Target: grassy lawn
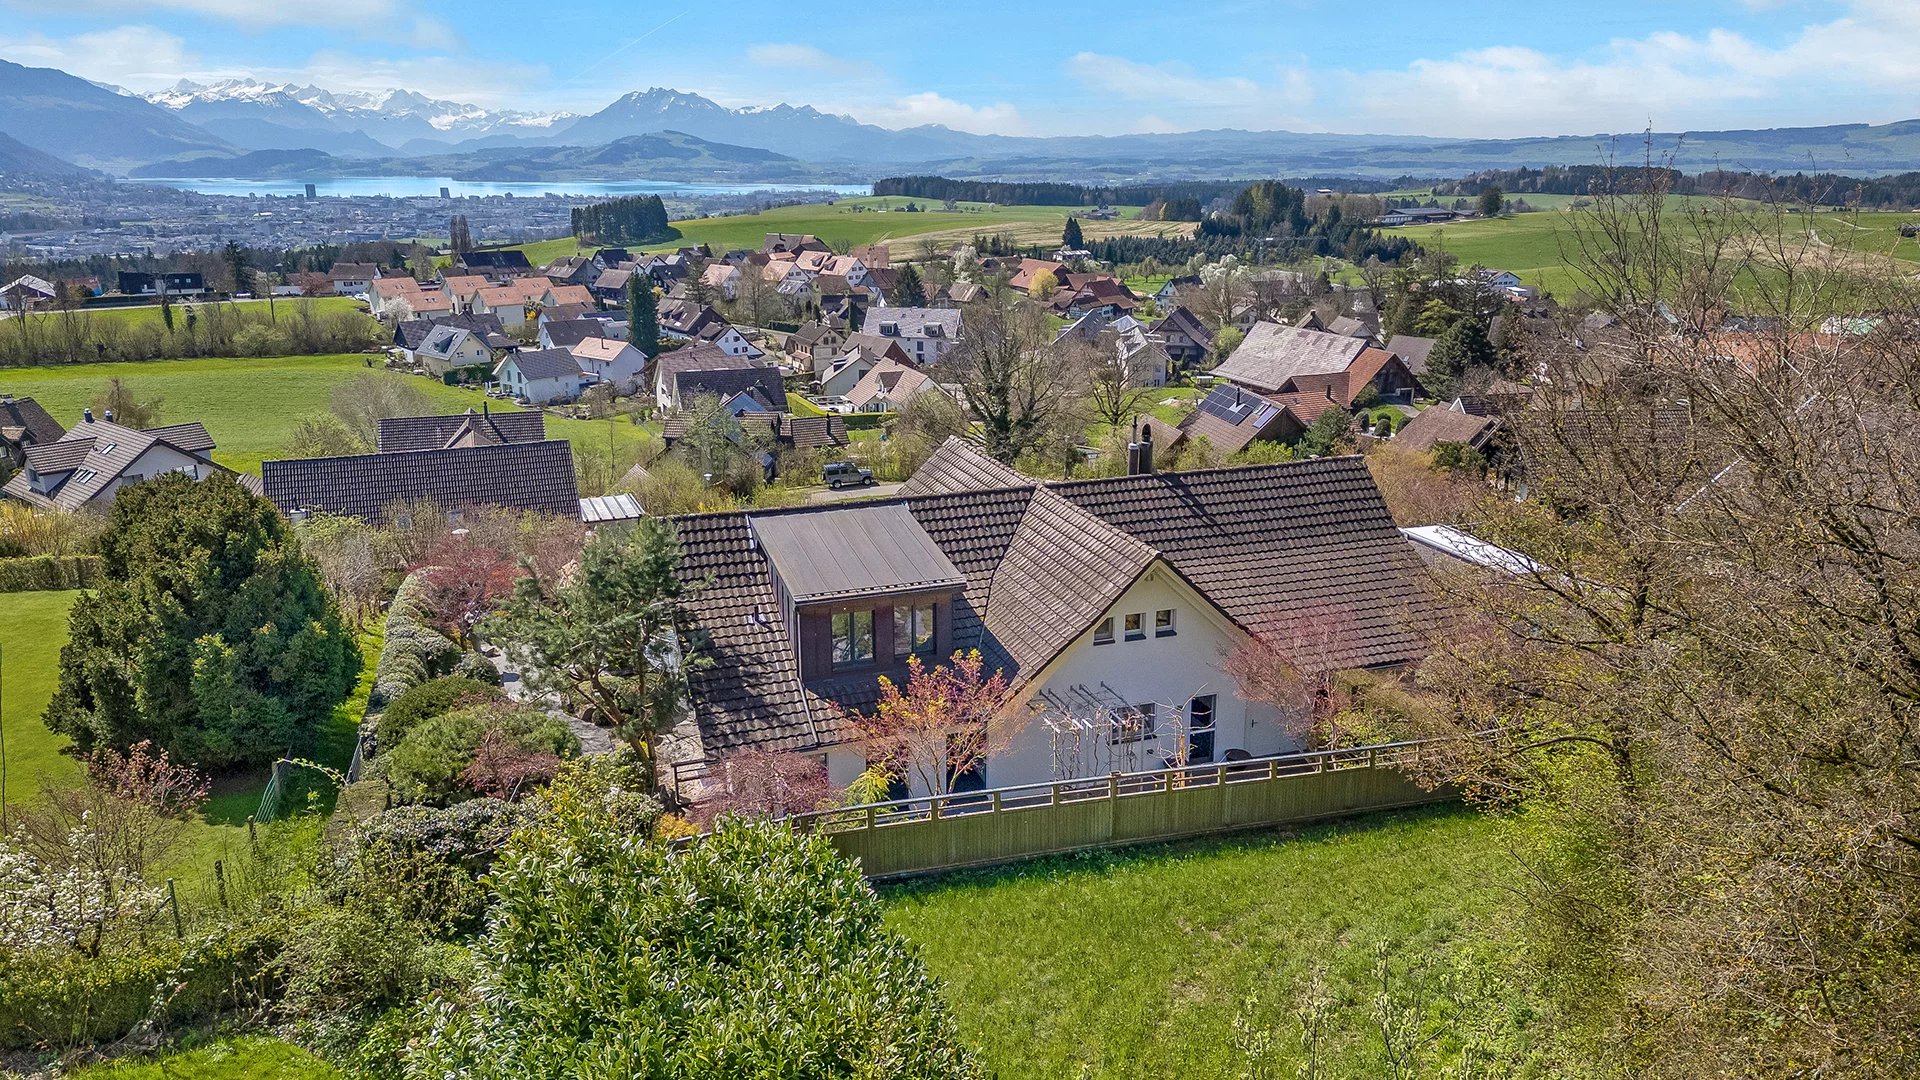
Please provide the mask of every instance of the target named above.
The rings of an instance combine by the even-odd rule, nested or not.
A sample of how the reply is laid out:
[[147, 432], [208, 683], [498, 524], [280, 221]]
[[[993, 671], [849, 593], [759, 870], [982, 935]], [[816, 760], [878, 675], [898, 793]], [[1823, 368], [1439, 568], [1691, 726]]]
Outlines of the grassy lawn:
[[0, 690], [0, 725], [4, 731], [7, 755], [5, 773], [9, 804], [29, 803], [45, 782], [62, 785], [79, 781], [81, 773], [78, 763], [60, 753], [70, 740], [49, 731], [41, 722], [41, 714], [57, 688], [58, 653], [67, 638], [67, 615], [79, 591], [0, 593], [0, 609], [6, 613], [0, 620], [0, 663], [4, 664]]
[[275, 1039], [260, 1037], [222, 1039], [200, 1048], [148, 1059], [132, 1059], [84, 1068], [69, 1074], [75, 1080], [333, 1080], [342, 1074], [297, 1046]]
[[[1498, 840], [1499, 824], [1465, 808], [1434, 808], [1306, 829], [1043, 860], [1004, 870], [953, 876], [887, 890], [888, 923], [916, 942], [945, 988], [964, 1032], [1002, 1077], [1092, 1077], [1234, 1076], [1240, 1067], [1230, 1048], [1230, 1024], [1249, 993], [1284, 1006], [1314, 963], [1327, 963], [1330, 990], [1348, 1002], [1364, 1002], [1374, 943], [1388, 940], [1410, 949], [1433, 949], [1473, 938], [1477, 923], [1498, 917], [1503, 883], [1514, 871]], [[1357, 1061], [1337, 1062], [1329, 1075], [1362, 1075]]]
[[[34, 397], [57, 418], [72, 425], [110, 377], [122, 377], [139, 398], [158, 397], [162, 402], [162, 423], [202, 421], [216, 442], [215, 461], [238, 471], [258, 473], [261, 460], [285, 456], [290, 429], [301, 418], [328, 412], [334, 387], [369, 372], [381, 379], [409, 379], [426, 394], [434, 410], [448, 413], [478, 407], [484, 397], [476, 390], [446, 386], [438, 381], [367, 366], [358, 353], [252, 359], [199, 359], [118, 363], [90, 363], [0, 370], [0, 393]], [[647, 439], [644, 429], [623, 420], [612, 422], [548, 418], [549, 436], [576, 441], [592, 438], [600, 448], [610, 439], [623, 446]], [[514, 412], [513, 404], [493, 400], [489, 407]]]
[[[1122, 219], [1109, 222], [1084, 221], [1087, 209], [1047, 206], [1003, 206], [963, 202], [950, 212], [939, 202], [891, 196], [846, 198], [835, 202], [778, 207], [763, 212], [673, 222], [683, 236], [675, 240], [646, 246], [646, 250], [665, 250], [705, 243], [718, 255], [729, 249], [759, 249], [767, 232], [810, 233], [836, 246], [907, 240], [934, 233], [944, 242], [968, 239], [975, 233], [1015, 232], [1021, 243], [1057, 243], [1067, 216], [1080, 216], [1088, 238], [1134, 232], [1154, 235], [1192, 229], [1190, 224], [1131, 221], [1139, 208], [1121, 208]], [[519, 245], [536, 266], [576, 251], [574, 240], [564, 239]], [[917, 254], [911, 244], [894, 252], [895, 259]], [[920, 213], [903, 212], [909, 201], [922, 208]]]

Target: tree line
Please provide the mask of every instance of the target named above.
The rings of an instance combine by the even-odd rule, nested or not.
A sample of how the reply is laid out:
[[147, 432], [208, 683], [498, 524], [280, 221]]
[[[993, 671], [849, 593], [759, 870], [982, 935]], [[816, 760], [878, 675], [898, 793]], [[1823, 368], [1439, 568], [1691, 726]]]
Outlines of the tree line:
[[656, 195], [622, 197], [574, 208], [571, 215], [573, 235], [581, 240], [611, 245], [654, 243], [679, 237], [680, 233], [670, 226], [664, 202]]
[[1876, 209], [1902, 209], [1920, 206], [1920, 171], [1882, 177], [1858, 177], [1829, 172], [1799, 173], [1785, 176], [1728, 170], [1713, 170], [1692, 174], [1664, 167], [1548, 166], [1484, 171], [1432, 185], [1434, 195], [1477, 196], [1490, 187], [1509, 193], [1534, 193], [1595, 196], [1631, 193], [1656, 189], [1679, 195], [1699, 195], [1827, 206], [1853, 206]]

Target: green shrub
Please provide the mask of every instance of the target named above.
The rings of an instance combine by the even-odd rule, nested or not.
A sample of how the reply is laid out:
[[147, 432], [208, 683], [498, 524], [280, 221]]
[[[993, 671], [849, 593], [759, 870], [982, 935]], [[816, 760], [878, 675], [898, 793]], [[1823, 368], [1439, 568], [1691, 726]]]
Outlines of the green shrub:
[[498, 686], [501, 682], [500, 671], [485, 657], [473, 652], [464, 652], [454, 666], [452, 675], [484, 683], [490, 686]]
[[0, 593], [90, 588], [100, 579], [102, 558], [94, 555], [43, 555], [0, 559]]
[[458, 707], [497, 701], [503, 696], [496, 686], [463, 676], [441, 676], [412, 686], [392, 699], [381, 714], [376, 731], [376, 746], [381, 752], [398, 746], [409, 731], [423, 721], [449, 712]]
[[402, 740], [377, 759], [398, 798], [405, 802], [445, 805], [471, 794], [461, 776], [472, 762], [483, 737], [489, 729], [498, 728], [517, 746], [529, 752], [546, 752], [565, 759], [578, 753], [578, 741], [563, 721], [537, 709], [502, 712], [490, 706], [471, 706], [428, 719], [411, 729]]
[[378, 907], [421, 926], [434, 936], [447, 937], [477, 930], [489, 895], [480, 879], [492, 866], [497, 852], [515, 830], [528, 820], [529, 813], [521, 805], [480, 797], [448, 807], [403, 806], [372, 815], [354, 832], [346, 850], [336, 857], [334, 894]]
[[452, 671], [462, 658], [462, 649], [431, 625], [423, 598], [423, 585], [416, 573], [403, 580], [389, 608], [384, 641], [370, 697], [370, 707], [379, 708], [414, 686]]

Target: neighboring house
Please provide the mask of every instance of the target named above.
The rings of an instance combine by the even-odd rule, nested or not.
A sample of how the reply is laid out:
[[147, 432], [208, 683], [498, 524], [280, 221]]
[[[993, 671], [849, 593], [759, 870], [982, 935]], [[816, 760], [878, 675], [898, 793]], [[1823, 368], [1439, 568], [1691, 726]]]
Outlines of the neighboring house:
[[786, 297], [797, 300], [808, 295], [813, 277], [791, 260], [772, 260], [760, 268], [763, 279], [774, 286], [777, 292]]
[[593, 259], [587, 256], [571, 256], [561, 258], [540, 269], [539, 274], [558, 284], [585, 286], [590, 286], [602, 268], [596, 265]]
[[488, 348], [483, 337], [468, 329], [450, 325], [443, 325], [434, 328], [413, 352], [414, 363], [435, 376], [441, 376], [451, 369], [479, 366], [491, 367], [494, 361], [493, 351]]
[[261, 468], [264, 495], [290, 518], [315, 512], [354, 517], [376, 524], [386, 524], [389, 512], [424, 501], [449, 509], [485, 505], [573, 518], [580, 512], [570, 443], [556, 440], [465, 445], [328, 458], [266, 461]]
[[1159, 339], [1171, 360], [1178, 366], [1188, 367], [1202, 362], [1211, 355], [1214, 347], [1214, 336], [1194, 314], [1183, 306], [1175, 306], [1163, 317], [1149, 326], [1149, 332]]
[[1449, 406], [1436, 405], [1423, 410], [1404, 425], [1394, 437], [1394, 445], [1411, 451], [1428, 452], [1443, 443], [1458, 443], [1485, 452], [1499, 423], [1495, 417], [1467, 412], [1459, 401]]
[[182, 272], [155, 274], [139, 272], [121, 271], [117, 275], [117, 291], [125, 295], [142, 296], [156, 296], [163, 292], [168, 296], [182, 297], [203, 295], [206, 291], [203, 275], [197, 272]]
[[601, 337], [583, 339], [567, 347], [566, 351], [571, 354], [581, 370], [594, 381], [613, 384], [619, 393], [626, 394], [636, 392], [648, 360], [638, 348], [625, 341]]
[[455, 261], [455, 267], [463, 273], [481, 276], [494, 280], [506, 280], [531, 275], [534, 271], [524, 252], [516, 249], [471, 251], [460, 254]]
[[865, 324], [868, 331], [898, 342], [914, 364], [927, 365], [936, 363], [960, 340], [962, 327], [961, 313], [957, 310], [927, 307], [890, 307], [871, 310]]
[[816, 320], [803, 325], [789, 337], [786, 348], [789, 356], [796, 360], [807, 360], [826, 359], [843, 355], [848, 335], [843, 323]]
[[1412, 224], [1444, 223], [1458, 219], [1462, 215], [1452, 210], [1434, 207], [1404, 207], [1389, 210], [1380, 217], [1375, 220], [1374, 224], [1388, 227]]
[[745, 749], [825, 755], [831, 781], [846, 785], [868, 767], [856, 718], [875, 708], [881, 675], [900, 681], [912, 657], [932, 665], [960, 650], [975, 650], [1009, 682], [1010, 696], [994, 719], [1003, 749], [954, 787], [1003, 786], [1279, 753], [1298, 748], [1288, 726], [1300, 719], [1240, 696], [1223, 660], [1253, 633], [1298, 631], [1326, 639], [1331, 664], [1391, 670], [1420, 659], [1439, 616], [1421, 568], [1358, 457], [1177, 474], [1153, 474], [1041, 484], [987, 463], [957, 439], [948, 441], [895, 499], [850, 505], [693, 515], [672, 519], [683, 551], [682, 576], [705, 586], [688, 599], [705, 662], [688, 678], [689, 718], [675, 756], [711, 760]]
[[1176, 276], [1169, 279], [1154, 295], [1155, 301], [1162, 307], [1179, 302], [1181, 291], [1187, 289], [1199, 289], [1203, 281], [1197, 274]]
[[58, 291], [53, 283], [34, 275], [24, 275], [0, 287], [0, 310], [25, 311], [52, 304], [57, 298]]
[[88, 408], [81, 422], [53, 441], [37, 442], [25, 449], [24, 467], [5, 484], [5, 495], [43, 509], [107, 511], [121, 486], [168, 473], [182, 473], [198, 480], [228, 470], [213, 463], [211, 456], [215, 444], [199, 422], [139, 430], [114, 423], [110, 418], [96, 419]]
[[871, 366], [853, 387], [845, 391], [825, 390], [850, 399], [856, 412], [896, 412], [915, 396], [928, 391], [943, 392], [935, 381], [916, 368], [889, 360], [883, 360]]
[[356, 296], [369, 293], [373, 282], [380, 277], [379, 270], [374, 263], [334, 263], [326, 276], [335, 295], [344, 296]]
[[1212, 372], [1218, 378], [1262, 394], [1320, 396], [1349, 407], [1363, 388], [1371, 385], [1382, 399], [1410, 403], [1418, 390], [1417, 381], [1399, 357], [1365, 339], [1306, 328], [1263, 322], [1255, 324], [1240, 346]]
[[542, 320], [536, 343], [543, 349], [569, 349], [583, 341], [596, 338], [606, 338], [610, 336], [606, 321], [595, 319], [574, 319], [550, 322]]
[[401, 452], [467, 446], [544, 441], [544, 413], [538, 411], [492, 412], [483, 401], [480, 413], [470, 409], [458, 414], [384, 418], [378, 421], [377, 450], [382, 453]]
[[54, 443], [64, 436], [65, 428], [31, 397], [17, 397], [0, 393], [0, 472], [21, 468], [25, 463], [27, 450], [34, 446]]
[[[1019, 262], [1008, 283], [1009, 287], [1017, 291], [1030, 294], [1033, 281], [1043, 273], [1051, 273], [1057, 282], [1062, 281], [1066, 270], [1065, 264], [1056, 261], [1022, 258]], [[1035, 299], [1051, 299], [1048, 297], [1035, 297]]]
[[731, 301], [737, 297], [740, 270], [736, 266], [725, 263], [715, 262], [708, 265], [701, 275], [701, 282], [709, 289], [717, 290], [726, 300]]
[[411, 276], [376, 278], [369, 284], [367, 292], [370, 310], [376, 315], [385, 317], [390, 306], [396, 301], [405, 303], [409, 318], [453, 314], [453, 297], [440, 287], [424, 288]]
[[590, 288], [591, 294], [602, 302], [609, 304], [624, 304], [628, 297], [629, 282], [635, 271], [617, 268], [603, 270], [595, 278]]
[[628, 249], [613, 247], [597, 249], [590, 261], [599, 270], [614, 269], [624, 264], [633, 262], [634, 256]]
[[534, 404], [551, 404], [574, 401], [595, 380], [586, 374], [569, 350], [555, 348], [517, 352], [501, 360], [494, 368], [494, 379], [515, 398]]
[[898, 361], [857, 345], [850, 347], [842, 356], [830, 358], [816, 367], [816, 380], [821, 396], [849, 397], [867, 374], [881, 363], [905, 366]]
[[987, 292], [983, 286], [969, 282], [954, 282], [941, 297], [941, 306], [962, 306], [986, 298]]
[[829, 247], [812, 234], [767, 233], [764, 237], [761, 252], [767, 254], [814, 252], [830, 252]]
[[1281, 401], [1231, 384], [1215, 386], [1180, 423], [1179, 430], [1186, 440], [1205, 438], [1214, 450], [1223, 455], [1235, 454], [1257, 441], [1290, 442], [1299, 438], [1314, 418], [1334, 403], [1328, 400]]
[[[594, 295], [587, 286], [566, 284], [555, 284], [547, 286], [536, 301], [544, 307], [576, 307], [595, 308]], [[534, 281], [544, 281], [548, 279], [534, 277]]]
[[1473, 271], [1473, 280], [1482, 287], [1494, 291], [1509, 292], [1525, 288], [1520, 278], [1512, 272], [1493, 268], [1481, 268]]
[[439, 327], [455, 327], [471, 331], [491, 352], [498, 353], [512, 348], [515, 343], [504, 335], [499, 319], [491, 315], [462, 314], [458, 315], [438, 315], [406, 320], [395, 325], [393, 343], [406, 357], [412, 365], [422, 364], [417, 351]]
[[655, 395], [657, 408], [669, 412], [682, 411], [696, 397], [710, 394], [726, 397], [743, 390], [754, 389], [760, 392], [770, 411], [786, 412], [785, 386], [777, 368], [763, 366], [751, 360], [730, 355], [718, 348], [703, 344], [685, 347], [661, 354], [655, 362]]
[[1400, 357], [1417, 380], [1424, 376], [1431, 353], [1438, 339], [1409, 335], [1395, 335], [1387, 340], [1384, 348]]
[[499, 285], [483, 288], [474, 293], [467, 307], [470, 312], [478, 314], [491, 314], [499, 317], [504, 329], [510, 330], [526, 325], [528, 307], [539, 304], [552, 287], [545, 278], [524, 277]]

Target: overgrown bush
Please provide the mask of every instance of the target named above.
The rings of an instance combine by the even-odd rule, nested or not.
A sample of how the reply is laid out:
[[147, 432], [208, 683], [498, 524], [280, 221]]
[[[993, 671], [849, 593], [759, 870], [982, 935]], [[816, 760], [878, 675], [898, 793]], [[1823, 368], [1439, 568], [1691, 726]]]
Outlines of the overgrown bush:
[[380, 717], [376, 731], [377, 746], [381, 751], [397, 747], [409, 731], [423, 721], [442, 715], [460, 707], [498, 701], [503, 697], [497, 687], [474, 679], [457, 676], [441, 676], [413, 686], [391, 700]]
[[39, 556], [66, 556], [92, 553], [107, 523], [100, 515], [40, 509], [16, 502], [0, 502], [0, 557]]
[[376, 760], [399, 798], [407, 802], [443, 805], [471, 795], [474, 790], [463, 777], [490, 732], [497, 732], [513, 746], [530, 754], [543, 753], [566, 759], [578, 753], [579, 742], [563, 721], [542, 711], [525, 709], [505, 711], [491, 706], [471, 706], [425, 720], [409, 731], [405, 737]]
[[477, 798], [448, 807], [402, 806], [373, 815], [351, 833], [334, 858], [332, 895], [360, 902], [372, 902], [422, 926], [439, 938], [477, 930], [488, 894], [480, 879], [492, 866], [498, 851], [514, 831], [528, 820], [530, 814], [522, 805], [491, 798]]

